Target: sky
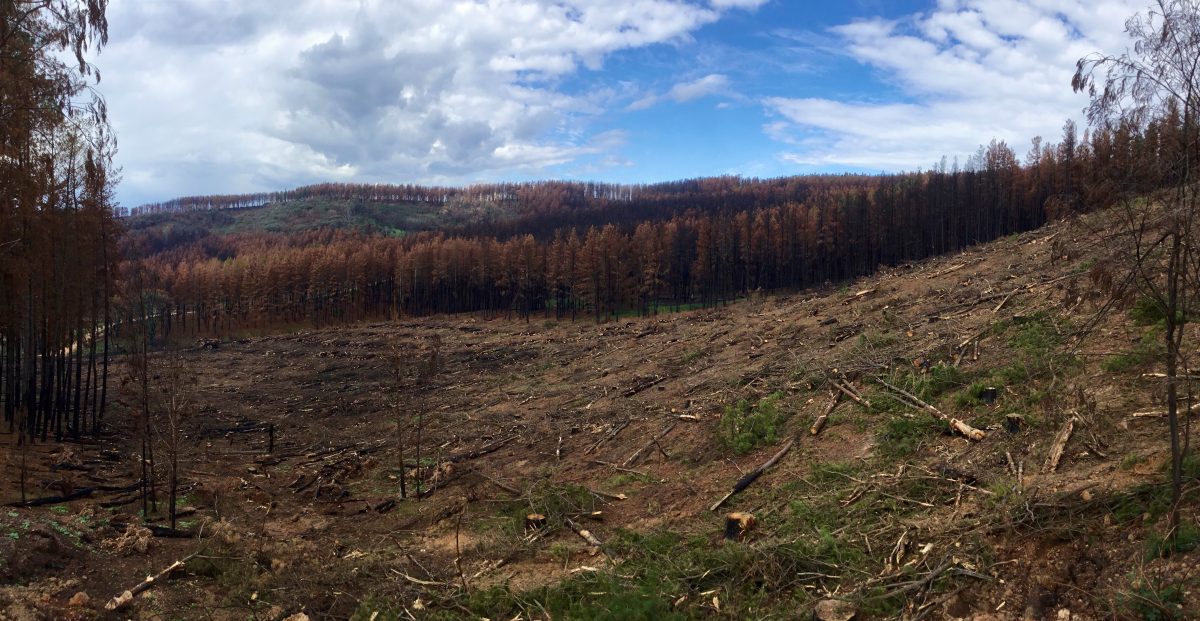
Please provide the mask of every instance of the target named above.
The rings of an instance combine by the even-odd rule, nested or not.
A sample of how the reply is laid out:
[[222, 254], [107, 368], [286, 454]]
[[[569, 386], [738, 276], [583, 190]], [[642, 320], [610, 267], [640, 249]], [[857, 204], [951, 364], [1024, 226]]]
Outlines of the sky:
[[1125, 52], [1124, 21], [1147, 4], [1142, 0], [617, 0], [110, 0], [109, 43], [95, 60], [119, 145], [117, 161], [123, 172], [116, 199], [129, 207], [179, 196], [269, 191], [322, 182], [464, 185], [481, 182], [562, 179], [641, 183], [726, 174], [761, 177], [830, 172], [890, 172], [931, 168], [943, 157], [964, 159], [993, 138], [1006, 141], [1021, 157], [1035, 135], [1057, 142], [1068, 117], [1084, 124], [1085, 97], [1069, 88], [1076, 60], [1092, 52]]

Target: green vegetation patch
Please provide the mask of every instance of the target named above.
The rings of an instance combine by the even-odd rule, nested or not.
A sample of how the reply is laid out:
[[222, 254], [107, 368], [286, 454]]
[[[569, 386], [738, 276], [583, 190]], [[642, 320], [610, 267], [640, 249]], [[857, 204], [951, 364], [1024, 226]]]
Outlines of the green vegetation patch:
[[757, 448], [771, 444], [777, 441], [780, 427], [785, 419], [778, 405], [784, 394], [776, 391], [752, 405], [748, 400], [743, 399], [726, 408], [719, 425], [719, 438], [726, 448], [740, 454], [749, 452]]

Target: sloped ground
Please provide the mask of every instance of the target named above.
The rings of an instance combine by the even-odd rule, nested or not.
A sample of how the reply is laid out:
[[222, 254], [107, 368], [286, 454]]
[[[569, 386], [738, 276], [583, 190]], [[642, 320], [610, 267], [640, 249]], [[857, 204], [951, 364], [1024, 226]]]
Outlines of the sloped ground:
[[[186, 387], [195, 401], [180, 462], [186, 515], [178, 526], [201, 539], [151, 537], [123, 525], [136, 522], [141, 498], [120, 489], [137, 480], [138, 442], [113, 435], [97, 445], [36, 446], [29, 454], [31, 497], [104, 485], [89, 496], [65, 504], [7, 510], [0, 518], [7, 584], [0, 601], [12, 618], [93, 618], [280, 619], [302, 610], [312, 618], [806, 618], [820, 599], [845, 599], [865, 618], [1187, 618], [1198, 610], [1196, 552], [1153, 558], [1148, 549], [1163, 530], [1165, 421], [1133, 412], [1161, 409], [1139, 339], [1147, 329], [1116, 312], [1078, 338], [1104, 300], [1086, 276], [1095, 245], [1075, 233], [1087, 227], [1059, 224], [938, 260], [897, 267], [841, 288], [751, 299], [715, 309], [604, 323], [459, 317], [405, 320], [241, 340], [184, 352]], [[880, 378], [987, 432], [979, 443], [951, 433], [933, 415], [901, 404]], [[193, 552], [185, 568], [117, 613], [102, 613], [104, 601]], [[415, 466], [419, 426], [424, 498], [399, 500], [397, 419], [405, 432], [405, 458]], [[773, 468], [715, 512], [709, 509], [741, 476], [772, 456], [793, 436], [797, 443]], [[830, 400], [831, 380], [844, 380], [870, 400], [870, 408], [843, 398], [818, 436], [807, 431]], [[722, 541], [728, 511], [752, 512], [757, 522], [741, 541]], [[1074, 428], [1055, 472], [1043, 472], [1055, 437], [1070, 418]], [[8, 445], [7, 497], [16, 501], [19, 454]], [[605, 544], [598, 552], [569, 526], [583, 527]], [[1184, 516], [1196, 538], [1196, 501], [1190, 498]], [[85, 606], [66, 604], [80, 590], [92, 596]], [[525, 526], [527, 514], [545, 515], [545, 525]], [[439, 364], [421, 379], [435, 348]]]

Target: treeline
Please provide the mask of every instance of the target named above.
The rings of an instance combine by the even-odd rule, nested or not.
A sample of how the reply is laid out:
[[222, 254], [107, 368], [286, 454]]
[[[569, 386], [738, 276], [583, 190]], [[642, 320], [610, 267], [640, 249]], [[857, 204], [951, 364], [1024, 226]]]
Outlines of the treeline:
[[19, 445], [36, 438], [74, 436], [95, 429], [107, 402], [108, 340], [119, 255], [116, 247], [117, 227], [112, 215], [112, 148], [102, 102], [88, 90], [93, 71], [84, 61], [84, 54], [99, 47], [107, 37], [103, 1], [82, 2], [0, 2], [0, 401], [9, 431], [17, 431]]
[[713, 304], [754, 291], [817, 285], [869, 274], [880, 266], [918, 260], [1038, 227], [1050, 218], [1107, 204], [1121, 192], [1144, 193], [1168, 183], [1165, 162], [1180, 157], [1179, 120], [1177, 114], [1141, 127], [1114, 127], [1081, 138], [1069, 122], [1059, 145], [1036, 140], [1022, 163], [1006, 144], [994, 141], [965, 163], [913, 174], [800, 178], [760, 181], [721, 178], [680, 183], [669, 192], [635, 194], [626, 207], [597, 212], [564, 204], [543, 207], [542, 217], [508, 221], [501, 235], [424, 233], [395, 238], [326, 230], [291, 236], [260, 234], [208, 238], [140, 259], [149, 286], [158, 292], [154, 317], [160, 334], [219, 334], [249, 326], [304, 322], [315, 326], [379, 315], [477, 312], [602, 319], [628, 309], [650, 314], [660, 307], [697, 303]]
[[555, 204], [582, 204], [594, 200], [617, 201], [632, 200], [634, 194], [649, 186], [643, 186], [585, 182], [540, 181], [539, 182], [480, 184], [464, 187], [446, 187], [417, 185], [328, 183], [311, 185], [284, 191], [228, 195], [190, 196], [123, 209], [119, 215], [131, 217], [159, 213], [180, 213], [194, 211], [254, 208], [274, 203], [285, 203], [316, 199], [394, 204], [407, 203], [468, 204], [491, 203], [509, 203], [522, 206], [534, 206], [548, 202]]

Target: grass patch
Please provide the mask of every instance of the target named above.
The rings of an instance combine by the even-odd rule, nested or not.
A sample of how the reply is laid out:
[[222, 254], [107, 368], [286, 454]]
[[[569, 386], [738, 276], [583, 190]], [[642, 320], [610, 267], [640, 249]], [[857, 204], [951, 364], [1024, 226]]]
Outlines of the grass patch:
[[534, 490], [526, 501], [518, 501], [507, 503], [501, 506], [500, 513], [502, 520], [501, 530], [505, 532], [508, 538], [516, 537], [517, 533], [523, 533], [527, 514], [536, 513], [546, 516], [547, 527], [556, 528], [563, 526], [567, 517], [596, 511], [599, 500], [583, 486], [567, 484], [542, 486]]
[[720, 422], [718, 433], [722, 444], [727, 448], [737, 453], [742, 454], [773, 443], [778, 440], [779, 426], [784, 422], [784, 417], [780, 410], [778, 403], [783, 396], [781, 392], [775, 392], [752, 405], [748, 400], [743, 399], [732, 405], [727, 406]]
[[1159, 335], [1156, 330], [1150, 330], [1143, 334], [1135, 348], [1131, 351], [1118, 354], [1105, 358], [1101, 363], [1101, 368], [1106, 371], [1116, 373], [1142, 367], [1154, 361], [1160, 353], [1158, 341]]
[[946, 432], [947, 427], [944, 422], [927, 415], [920, 415], [914, 418], [894, 418], [889, 421], [878, 437], [878, 452], [884, 457], [894, 459], [907, 457], [915, 453], [930, 439]]
[[[1132, 321], [1138, 326], [1165, 326], [1167, 311], [1163, 301], [1147, 296], [1138, 299], [1130, 309], [1128, 313]], [[1181, 324], [1185, 323], [1183, 315], [1177, 313], [1177, 323]]]

